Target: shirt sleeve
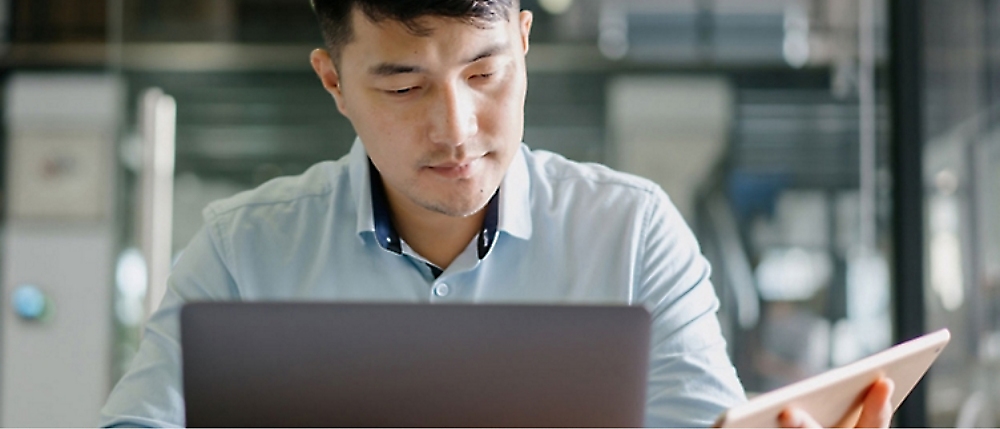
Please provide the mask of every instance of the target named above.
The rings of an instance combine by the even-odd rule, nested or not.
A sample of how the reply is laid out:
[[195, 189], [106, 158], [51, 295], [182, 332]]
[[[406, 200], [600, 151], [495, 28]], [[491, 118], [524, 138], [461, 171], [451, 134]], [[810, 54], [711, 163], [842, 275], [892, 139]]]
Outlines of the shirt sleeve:
[[708, 427], [725, 410], [746, 400], [743, 389], [728, 355], [716, 313], [719, 305], [710, 277], [710, 265], [702, 255], [694, 235], [665, 193], [658, 189], [644, 221], [642, 248], [638, 259], [637, 298], [652, 314], [651, 354], [645, 425], [657, 427]]
[[209, 227], [204, 228], [196, 234], [173, 268], [165, 295], [159, 307], [145, 325], [139, 349], [128, 370], [112, 391], [101, 413], [99, 425], [107, 427], [181, 427], [185, 425], [185, 414], [181, 375], [181, 357], [179, 323], [180, 310], [184, 303], [191, 301], [232, 299], [237, 296], [235, 283], [220, 251], [220, 247], [210, 232]]

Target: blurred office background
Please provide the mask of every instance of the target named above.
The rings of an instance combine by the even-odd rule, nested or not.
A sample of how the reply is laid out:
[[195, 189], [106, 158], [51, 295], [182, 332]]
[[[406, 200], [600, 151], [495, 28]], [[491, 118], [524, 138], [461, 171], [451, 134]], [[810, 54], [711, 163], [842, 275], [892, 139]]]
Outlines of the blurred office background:
[[[1000, 89], [1000, 2], [993, 0], [521, 0], [535, 15], [524, 140], [534, 148], [553, 150], [575, 160], [600, 162], [654, 179], [667, 190], [701, 240], [722, 305], [720, 316], [739, 375], [750, 392], [766, 391], [869, 354], [924, 331], [949, 326], [953, 342], [897, 416], [898, 426], [995, 426], [1000, 415], [1000, 231]], [[307, 0], [0, 0], [0, 52], [2, 141], [0, 277], [3, 289], [0, 329], [0, 426], [93, 426], [103, 400], [134, 354], [143, 320], [161, 297], [169, 265], [201, 225], [201, 209], [209, 202], [346, 153], [354, 134], [312, 72], [306, 57], [322, 41]]]

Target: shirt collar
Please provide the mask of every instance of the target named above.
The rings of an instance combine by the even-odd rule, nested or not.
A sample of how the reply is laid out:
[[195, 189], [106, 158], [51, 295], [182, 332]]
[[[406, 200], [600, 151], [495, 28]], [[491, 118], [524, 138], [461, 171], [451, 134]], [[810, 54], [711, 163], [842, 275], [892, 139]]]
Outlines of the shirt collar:
[[372, 200], [369, 169], [369, 160], [360, 139], [356, 139], [348, 155], [350, 186], [357, 213], [356, 230], [360, 240], [363, 232], [374, 232], [375, 228], [372, 209]]
[[372, 219], [376, 240], [379, 244], [383, 248], [397, 254], [402, 254], [402, 242], [392, 222], [391, 215], [391, 211], [380, 174], [373, 164], [368, 160], [369, 170]]
[[[496, 239], [499, 230], [523, 239], [528, 239], [531, 235], [531, 226], [528, 171], [522, 147], [517, 152], [499, 189], [487, 204], [483, 227], [477, 237], [478, 256], [481, 260], [488, 254]], [[397, 254], [402, 252], [402, 243], [391, 221], [391, 214], [380, 175], [370, 161], [360, 139], [356, 139], [348, 156], [352, 195], [357, 207], [357, 220], [356, 226], [359, 239], [364, 232], [372, 232], [380, 246]]]
[[516, 153], [500, 186], [500, 205], [498, 225], [499, 230], [515, 237], [525, 240], [530, 239], [533, 232], [530, 193], [530, 178], [525, 153], [529, 149], [522, 144]]

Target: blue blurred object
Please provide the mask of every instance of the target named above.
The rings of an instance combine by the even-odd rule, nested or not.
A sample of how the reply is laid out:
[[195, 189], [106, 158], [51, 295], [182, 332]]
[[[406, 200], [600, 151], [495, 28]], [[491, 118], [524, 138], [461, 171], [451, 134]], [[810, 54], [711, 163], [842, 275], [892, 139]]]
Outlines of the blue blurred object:
[[46, 313], [48, 305], [46, 296], [37, 286], [31, 285], [21, 285], [16, 288], [13, 294], [13, 306], [16, 314], [23, 319], [28, 320], [37, 320], [42, 318]]
[[777, 199], [781, 192], [792, 184], [792, 178], [790, 174], [783, 172], [772, 172], [766, 173], [735, 170], [729, 174], [727, 183], [729, 197], [733, 204], [734, 210], [742, 221], [747, 221], [757, 214], [763, 214], [769, 217], [773, 216]]

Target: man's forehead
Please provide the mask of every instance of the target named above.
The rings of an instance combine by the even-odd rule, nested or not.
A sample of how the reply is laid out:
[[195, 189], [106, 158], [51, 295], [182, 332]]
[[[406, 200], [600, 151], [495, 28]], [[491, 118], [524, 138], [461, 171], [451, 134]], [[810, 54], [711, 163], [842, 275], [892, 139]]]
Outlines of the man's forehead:
[[428, 14], [417, 16], [411, 19], [401, 20], [389, 17], [374, 17], [362, 11], [359, 7], [355, 6], [351, 12], [352, 27], [356, 29], [360, 26], [365, 27], [387, 29], [394, 31], [404, 31], [415, 37], [425, 37], [432, 36], [439, 28], [447, 26], [459, 26], [486, 31], [505, 28], [513, 19], [509, 16], [504, 19], [491, 20], [475, 17], [456, 17]]
[[422, 16], [409, 23], [391, 19], [375, 21], [360, 11], [355, 10], [352, 14], [354, 36], [348, 45], [360, 45], [354, 47], [361, 56], [360, 61], [367, 64], [382, 62], [386, 60], [383, 56], [402, 57], [418, 57], [423, 51], [413, 50], [435, 44], [443, 50], [440, 54], [447, 54], [462, 62], [473, 62], [479, 59], [503, 53], [510, 44], [510, 36], [506, 21], [472, 21], [465, 19], [430, 15]]

